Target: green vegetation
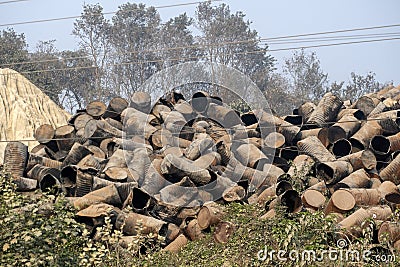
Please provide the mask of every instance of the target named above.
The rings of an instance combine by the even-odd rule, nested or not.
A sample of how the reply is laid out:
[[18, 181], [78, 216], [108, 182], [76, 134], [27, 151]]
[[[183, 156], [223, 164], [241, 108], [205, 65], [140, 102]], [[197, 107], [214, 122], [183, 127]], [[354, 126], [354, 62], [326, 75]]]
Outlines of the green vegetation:
[[0, 176], [0, 234], [1, 238], [0, 245], [1, 252], [0, 261], [0, 266], [76, 266], [79, 259], [79, 254], [86, 241], [82, 236], [84, 229], [83, 225], [76, 223], [73, 210], [67, 206], [65, 200], [61, 199], [56, 199], [50, 195], [38, 195], [34, 198], [27, 197], [15, 192], [15, 188], [11, 182], [11, 177], [3, 173]]

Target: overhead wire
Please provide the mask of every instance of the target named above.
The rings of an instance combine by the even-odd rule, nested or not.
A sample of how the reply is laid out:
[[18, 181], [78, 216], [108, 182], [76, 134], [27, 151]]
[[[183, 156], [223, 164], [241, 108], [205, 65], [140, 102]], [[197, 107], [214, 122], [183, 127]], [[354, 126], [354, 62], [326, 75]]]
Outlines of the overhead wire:
[[[19, 22], [10, 23], [0, 24], [0, 27], [4, 27], [15, 26], [31, 24], [49, 22], [67, 20], [73, 19], [77, 19], [83, 17], [80, 15], [77, 15], [73, 16], [69, 16], [54, 18], [44, 19], [34, 20]], [[202, 3], [205, 1], [195, 1], [197, 2], [192, 2], [176, 4], [157, 6], [153, 8], [159, 9], [176, 7], [183, 6], [193, 5]], [[101, 14], [105, 15], [115, 14], [119, 11], [114, 11], [110, 12], [105, 12]], [[215, 2], [219, 2], [224, 0], [208, 0], [206, 1]]]
[[13, 3], [22, 2], [26, 2], [30, 0], [11, 0], [9, 1], [4, 1], [0, 2], [0, 5], [5, 4]]
[[[324, 35], [328, 34], [349, 32], [358, 31], [377, 29], [389, 28], [396, 27], [400, 27], [400, 24], [391, 24], [389, 25], [384, 25], [367, 27], [347, 29], [310, 33], [282, 36], [267, 38], [259, 38], [258, 41], [270, 41], [271, 44], [275, 40], [279, 40], [283, 39], [294, 38], [309, 36]], [[150, 52], [164, 51], [180, 49], [192, 48], [208, 46], [212, 46], [215, 44], [200, 44], [196, 45], [186, 46], [181, 46], [163, 49], [156, 49], [140, 51], [128, 51], [121, 54], [124, 54]], [[65, 17], [50, 19], [17, 23], [15, 24], [0, 24], [0, 27], [5, 26], [9, 26], [18, 25], [22, 23], [32, 23], [49, 21], [66, 19], [75, 18], [79, 18], [82, 16], [68, 16], [70, 17]], [[18, 62], [3, 64], [3, 66], [10, 66], [14, 64], [20, 64], [18, 65], [28, 64], [50, 62], [55, 62], [63, 59], [51, 59], [47, 60], [29, 61], [22, 62]], [[167, 5], [155, 7], [159, 9], [180, 6], [191, 5], [201, 3], [204, 1], [199, 1], [195, 2]], [[214, 45], [238, 44], [242, 43], [255, 42], [254, 38], [247, 40], [241, 40], [237, 41], [221, 42]], [[85, 56], [64, 58], [64, 60], [80, 59], [85, 58], [90, 58], [90, 56]], [[102, 14], [114, 14], [118, 12], [106, 12]], [[224, 1], [222, 0], [210, 0], [213, 2]], [[347, 38], [347, 36], [342, 36], [339, 38]], [[393, 34], [391, 33], [386, 33], [386, 35]], [[335, 38], [333, 37], [325, 37], [328, 38]]]
[[[217, 47], [225, 45], [234, 45], [238, 44], [254, 42], [258, 42], [258, 44], [274, 45], [278, 44], [295, 43], [311, 42], [324, 41], [337, 41], [349, 39], [380, 37], [398, 36], [400, 32], [391, 32], [389, 33], [375, 33], [360, 35], [353, 35], [331, 36], [308, 38], [296, 38], [289, 36], [283, 36], [279, 38], [279, 41], [276, 37], [268, 38], [264, 38], [244, 40], [231, 41], [215, 43], [205, 43], [193, 45], [179, 46], [165, 48], [130, 51], [120, 53], [116, 53], [116, 55], [134, 54], [145, 53], [151, 53], [169, 51], [184, 49], [200, 48], [211, 47]], [[68, 57], [61, 57], [49, 59], [17, 62], [2, 64], [3, 67], [11, 66], [16, 65], [21, 65], [52, 62], [63, 61], [78, 59], [91, 58], [91, 55], [84, 55], [86, 56]], [[284, 39], [292, 39], [294, 40], [281, 41], [280, 40]], [[310, 34], [311, 36], [315, 36], [315, 34]], [[98, 54], [103, 56], [103, 53]]]
[[[305, 46], [291, 47], [286, 48], [270, 49], [266, 50], [262, 48], [252, 51], [236, 52], [225, 54], [228, 55], [241, 55], [263, 53], [268, 52], [272, 52], [292, 50], [312, 48], [327, 47], [334, 46], [355, 44], [366, 43], [378, 42], [387, 41], [400, 40], [400, 37], [395, 37], [391, 38], [385, 38], [369, 40], [355, 41], [347, 42], [343, 42], [328, 44], [322, 44]], [[119, 66], [137, 64], [137, 65], [149, 63], [161, 63], [175, 61], [189, 60], [202, 59], [206, 58], [203, 56], [189, 56], [187, 57], [181, 57], [165, 59], [161, 59], [147, 60], [126, 62], [111, 64], [106, 65], [109, 66]], [[18, 73], [5, 73], [0, 74], [1, 75], [25, 74], [38, 73], [42, 73], [58, 71], [72, 70], [89, 69], [94, 69], [98, 67], [94, 66], [78, 66], [80, 67], [65, 68], [61, 68], [42, 70], [26, 71], [22, 71]]]
[[275, 41], [267, 42], [264, 44], [268, 44], [270, 46], [284, 44], [298, 43], [298, 44], [302, 43], [323, 42], [335, 41], [354, 40], [361, 40], [374, 38], [379, 37], [383, 38], [386, 37], [398, 37], [400, 36], [400, 32], [396, 33], [388, 34], [372, 34], [368, 36], [359, 37], [357, 36], [352, 36], [338, 37], [334, 36], [330, 37], [314, 38], [310, 38], [296, 39], [292, 40], [292, 39], [280, 41]]
[[321, 47], [325, 47], [341, 45], [355, 44], [364, 43], [379, 42], [384, 41], [399, 40], [400, 38], [385, 38], [383, 39], [368, 40], [362, 41], [358, 41], [346, 42], [330, 44], [313, 45], [307, 46], [294, 47], [290, 48], [272, 49], [268, 50], [269, 52], [282, 51], [299, 49], [316, 48]]
[[[400, 24], [392, 24], [388, 25], [385, 25], [348, 29], [303, 34], [291, 35], [268, 38], [259, 38], [259, 41], [268, 41], [270, 45], [311, 42], [333, 41], [356, 38], [372, 38], [372, 36], [387, 36], [392, 35], [397, 36], [397, 33], [388, 33], [351, 36], [344, 36], [338, 37], [332, 36], [316, 38], [315, 40], [310, 39], [299, 39], [277, 42], [277, 40], [298, 38], [300, 37], [322, 35], [366, 30], [399, 27]], [[388, 38], [384, 39], [367, 40], [328, 44], [323, 44], [306, 46], [272, 49], [265, 50], [261, 48], [254, 51], [249, 51], [232, 53], [228, 55], [250, 54], [259, 53], [283, 51], [300, 49], [324, 47], [342, 45], [396, 40], [400, 38]], [[243, 40], [228, 42], [224, 42], [216, 44], [204, 44], [158, 49], [138, 51], [128, 51], [123, 54], [134, 53], [160, 52], [179, 49], [214, 46], [218, 46], [228, 44], [238, 44], [248, 42], [255, 42], [255, 40]], [[113, 66], [136, 64], [155, 63], [159, 62], [162, 63], [166, 61], [175, 61], [191, 59], [203, 59], [203, 56], [197, 57], [176, 58], [164, 60], [164, 59], [130, 62], [111, 64]], [[4, 64], [2, 66], [11, 66], [15, 64], [19, 65], [59, 61], [60, 60], [69, 60], [83, 58], [90, 58], [90, 56], [62, 58], [44, 60], [23, 62]], [[95, 66], [80, 66], [78, 67], [42, 70], [26, 71], [20, 73], [22, 74], [37, 73], [58, 71], [71, 70], [91, 69], [98, 68]], [[198, 2], [193, 2], [178, 4], [159, 6], [155, 8], [164, 8], [189, 5], [201, 3], [203, 1], [196, 1]], [[78, 18], [82, 16], [71, 16], [69, 17], [55, 18], [50, 21], [56, 20], [74, 18]], [[114, 14], [117, 12], [106, 12], [103, 14]], [[39, 21], [31, 21], [29, 22], [21, 22], [24, 23], [35, 23]], [[11, 24], [4, 24], [0, 26], [11, 26]], [[41, 20], [40, 22], [49, 21], [50, 20]], [[217, 2], [223, 0], [212, 0]]]
[[[389, 25], [385, 25], [366, 27], [356, 28], [350, 29], [346, 29], [330, 31], [318, 32], [314, 33], [302, 34], [290, 35], [286, 37], [290, 37], [293, 38], [295, 37], [299, 37], [315, 35], [322, 35], [327, 34], [340, 33], [356, 31], [360, 31], [376, 29], [380, 29], [396, 27], [400, 27], [400, 24], [391, 24]], [[270, 40], [275, 39], [280, 39], [281, 37], [277, 36], [279, 37], [270, 38]]]

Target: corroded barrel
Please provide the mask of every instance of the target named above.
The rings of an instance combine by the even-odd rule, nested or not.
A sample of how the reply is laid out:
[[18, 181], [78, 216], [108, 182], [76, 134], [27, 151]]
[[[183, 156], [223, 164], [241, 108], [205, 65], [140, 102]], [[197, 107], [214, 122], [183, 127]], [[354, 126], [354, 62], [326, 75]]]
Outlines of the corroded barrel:
[[344, 178], [339, 182], [335, 185], [334, 184], [335, 189], [340, 188], [368, 188], [371, 184], [371, 180], [367, 172], [363, 169], [359, 169], [359, 170], [352, 172], [351, 174]]
[[303, 140], [298, 141], [297, 144], [299, 151], [303, 152], [305, 154], [310, 156], [315, 160], [319, 162], [330, 162], [335, 160], [335, 156], [331, 154], [316, 136], [310, 136]]
[[181, 234], [180, 234], [176, 239], [166, 246], [163, 250], [166, 251], [174, 252], [175, 253], [182, 249], [183, 247], [187, 245], [188, 241], [188, 240], [185, 235]]
[[138, 110], [142, 112], [147, 114], [150, 113], [151, 109], [151, 97], [148, 93], [144, 92], [135, 92], [131, 97], [129, 106]]
[[349, 230], [354, 226], [361, 226], [362, 223], [369, 218], [372, 217], [365, 209], [361, 208], [359, 209], [347, 217], [339, 223], [339, 226], [348, 230]]
[[179, 158], [171, 154], [166, 156], [161, 164], [161, 171], [163, 175], [173, 175], [181, 177], [187, 176], [195, 183], [199, 185], [204, 185], [210, 182], [212, 178], [211, 173], [207, 170], [198, 167], [193, 164], [190, 160], [183, 158]]
[[347, 189], [347, 191], [351, 193], [353, 196], [357, 205], [377, 205], [379, 204], [381, 199], [380, 196], [380, 192], [376, 189], [361, 189], [353, 188], [351, 189]]
[[17, 191], [32, 191], [36, 189], [38, 185], [38, 181], [37, 180], [23, 177], [17, 177], [12, 181], [16, 184], [17, 188], [16, 187]]
[[315, 110], [316, 106], [314, 103], [310, 102], [306, 102], [300, 106], [297, 110], [298, 115], [302, 116], [303, 120], [303, 123], [307, 123], [307, 122], [309, 119], [314, 110]]
[[204, 113], [207, 109], [210, 102], [210, 97], [208, 93], [203, 91], [200, 91], [193, 94], [191, 102], [193, 109], [200, 113]]
[[325, 209], [325, 214], [328, 214], [333, 212], [336, 213], [344, 213], [349, 211], [353, 209], [356, 203], [354, 198], [352, 194], [350, 192], [343, 190], [336, 190], [332, 195]]
[[326, 93], [320, 101], [310, 116], [309, 120], [307, 121], [307, 125], [309, 124], [312, 125], [316, 125], [316, 127], [326, 127], [327, 125], [326, 123], [332, 122], [335, 120], [338, 113], [343, 104], [343, 101], [341, 100], [336, 96], [331, 93]]
[[379, 174], [382, 180], [387, 181], [391, 181], [397, 185], [400, 184], [400, 155], [399, 153], [396, 157], [388, 166], [381, 170], [381, 171]]
[[200, 210], [197, 216], [197, 220], [200, 228], [202, 230], [215, 225], [221, 221], [225, 213], [223, 211], [222, 207], [217, 204], [213, 203], [209, 203], [209, 204], [204, 205]]
[[391, 152], [400, 151], [400, 132], [394, 135], [389, 136], [388, 138], [390, 142], [390, 150]]
[[74, 207], [78, 210], [81, 210], [90, 206], [91, 205], [99, 203], [104, 203], [116, 206], [118, 206], [122, 204], [118, 191], [115, 185], [113, 184], [112, 184], [105, 187], [90, 192], [82, 197], [80, 197], [76, 198], [73, 202]]
[[14, 177], [23, 177], [28, 158], [28, 147], [24, 144], [20, 142], [9, 142], [6, 146], [4, 153], [4, 165], [5, 171], [9, 173]]
[[60, 150], [67, 151], [71, 149], [76, 140], [75, 141], [76, 136], [75, 129], [73, 126], [68, 125], [64, 125], [64, 126], [59, 127], [55, 130], [55, 134], [54, 134], [59, 151]]
[[372, 150], [378, 159], [382, 159], [389, 155], [390, 151], [390, 147], [391, 143], [389, 139], [389, 138], [386, 137], [381, 135], [376, 135], [371, 139], [370, 146], [371, 150]]
[[350, 142], [346, 139], [339, 139], [335, 141], [332, 146], [332, 153], [337, 157], [342, 157], [351, 154], [352, 148], [352, 146]]
[[338, 161], [345, 161], [349, 162], [352, 166], [354, 171], [359, 169], [364, 168], [367, 170], [371, 170], [375, 169], [377, 165], [377, 161], [375, 156], [373, 152], [370, 150], [363, 150], [358, 152], [350, 154], [346, 156], [339, 158]]
[[384, 222], [381, 226], [378, 232], [378, 239], [380, 243], [386, 243], [387, 241], [391, 242], [395, 242], [398, 240], [400, 240], [400, 224], [395, 222]]
[[356, 132], [360, 128], [361, 124], [361, 122], [356, 118], [352, 115], [347, 115], [343, 117], [339, 120], [339, 121], [330, 127], [329, 126], [328, 133], [328, 138], [331, 143], [333, 143], [338, 140], [347, 138]]
[[353, 108], [355, 108], [360, 110], [366, 115], [364, 116], [368, 116], [372, 111], [381, 101], [377, 98], [372, 95], [368, 94], [369, 95], [365, 95], [359, 98], [353, 106]]
[[125, 234], [130, 235], [134, 235], [138, 233], [147, 234], [151, 233], [154, 234], [158, 234], [163, 226], [167, 226], [166, 222], [157, 219], [152, 217], [132, 212], [127, 213], [120, 213], [117, 218], [115, 225], [117, 229], [121, 229]]
[[103, 118], [115, 118], [119, 117], [123, 110], [127, 108], [128, 106], [128, 102], [126, 99], [118, 97], [116, 97], [111, 99], [104, 114], [103, 113]]
[[67, 156], [64, 160], [62, 165], [65, 166], [70, 165], [74, 165], [78, 163], [85, 157], [90, 154], [94, 154], [91, 151], [84, 146], [79, 144], [80, 143], [74, 143], [74, 144], [69, 152]]
[[367, 148], [370, 143], [370, 141], [373, 137], [377, 135], [381, 135], [383, 132], [383, 130], [380, 124], [375, 120], [369, 120], [350, 138], [350, 142], [351, 142], [355, 152], [358, 152], [356, 150], [362, 150]]
[[319, 178], [325, 180], [325, 181], [327, 185], [331, 185], [336, 183], [340, 181], [345, 177], [349, 175], [353, 170], [351, 164], [346, 161], [333, 161], [335, 162], [331, 162], [321, 163], [317, 165], [317, 174]]
[[326, 199], [324, 195], [320, 192], [316, 190], [308, 189], [310, 190], [306, 190], [301, 197], [302, 201], [305, 206], [314, 210], [318, 210], [322, 208], [325, 203]]

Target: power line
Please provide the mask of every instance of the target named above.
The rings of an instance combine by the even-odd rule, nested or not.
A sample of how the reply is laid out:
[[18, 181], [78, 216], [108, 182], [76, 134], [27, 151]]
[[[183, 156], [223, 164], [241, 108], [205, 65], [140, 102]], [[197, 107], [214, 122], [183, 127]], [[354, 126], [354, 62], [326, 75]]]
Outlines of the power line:
[[[307, 46], [294, 47], [286, 48], [275, 49], [267, 50], [270, 52], [284, 51], [291, 50], [311, 48], [325, 47], [332, 46], [352, 44], [365, 43], [375, 42], [382, 41], [396, 40], [400, 39], [400, 38], [388, 38], [384, 39], [379, 39], [362, 41], [344, 42], [342, 43], [326, 44]], [[112, 66], [119, 66], [135, 64], [158, 63], [163, 63], [167, 61], [191, 60], [198, 59], [202, 59], [202, 56], [193, 56], [191, 57], [184, 57], [174, 58], [166, 60], [161, 59], [130, 62], [126, 62], [114, 64], [109, 64]], [[82, 67], [64, 68], [45, 70], [40, 70], [20, 72], [20, 74], [39, 73], [68, 70], [92, 69], [96, 68], [96, 66], [80, 66]], [[250, 51], [231, 53], [226, 55], [240, 55], [249, 54], [264, 53], [264, 50], [253, 50], [255, 51]], [[7, 74], [1, 74], [4, 75], [9, 75]]]
[[[22, 25], [40, 23], [58, 21], [74, 19], [80, 18], [83, 16], [79, 15], [74, 15], [76, 16], [70, 16], [54, 18], [46, 19], [35, 20], [19, 22], [0, 24], [0, 27], [4, 27]], [[195, 2], [192, 2], [177, 4], [166, 5], [154, 7], [157, 9], [169, 8], [174, 7], [185, 6], [203, 3], [205, 1], [199, 1]], [[104, 12], [103, 15], [115, 14], [119, 11], [114, 11], [112, 12]], [[209, 0], [207, 1], [214, 2], [219, 2], [224, 0]]]
[[20, 2], [25, 2], [30, 0], [9, 0], [11, 1], [6, 1], [0, 2], [0, 6], [2, 4], [6, 4]]
[[[339, 41], [349, 39], [362, 39], [376, 37], [381, 37], [398, 36], [400, 32], [392, 32], [390, 33], [383, 33], [351, 35], [333, 36], [318, 37], [306, 38], [295, 38], [288, 36], [284, 37], [280, 37], [281, 40], [287, 38], [291, 40], [284, 41], [279, 41], [276, 37], [270, 38], [259, 38], [260, 43], [266, 42], [266, 44], [271, 45], [282, 44], [297, 43], [301, 43], [323, 41]], [[243, 39], [238, 41], [232, 41], [216, 43], [208, 44], [207, 43], [194, 45], [180, 46], [159, 49], [155, 49], [136, 51], [129, 51], [121, 53], [117, 53], [117, 55], [121, 55], [139, 53], [149, 53], [160, 52], [183, 49], [200, 48], [228, 45], [232, 45], [244, 43]], [[78, 59], [91, 58], [90, 54], [84, 56], [61, 58], [56, 58], [44, 60], [40, 60], [17, 62], [3, 64], [2, 67], [12, 66], [17, 65], [21, 66], [21, 65], [41, 63], [55, 62], [65, 60], [71, 60]], [[246, 40], [246, 42], [257, 42], [253, 39], [249, 40]], [[268, 40], [273, 40], [269, 43]]]
[[[356, 31], [370, 30], [375, 29], [379, 29], [396, 27], [400, 27], [400, 24], [393, 24], [389, 25], [385, 25], [368, 27], [349, 29], [330, 31], [321, 32], [304, 34], [290, 35], [285, 37], [292, 37], [290, 38], [307, 36], [316, 35], [331, 34], [336, 33], [340, 33]], [[282, 37], [277, 37], [273, 38], [270, 38], [270, 40], [275, 39], [279, 39]]]
[[[273, 52], [293, 50], [301, 49], [314, 48], [335, 46], [365, 43], [380, 42], [385, 41], [400, 40], [400, 36], [395, 38], [387, 38], [368, 40], [360, 41], [344, 42], [328, 44], [323, 44], [306, 46], [302, 46], [285, 48], [273, 49], [267, 50], [267, 52]], [[110, 66], [119, 66], [135, 64], [158, 63], [163, 63], [169, 61], [192, 60], [199, 59], [203, 59], [203, 56], [194, 56], [190, 57], [182, 57], [174, 58], [166, 60], [160, 59], [139, 61], [127, 62], [107, 65]], [[22, 74], [41, 73], [57, 71], [72, 70], [87, 69], [91, 69], [98, 68], [95, 66], [80, 66], [82, 67], [64, 68], [44, 70], [26, 71], [25, 72], [15, 73], [16, 74]], [[241, 55], [250, 54], [265, 53], [265, 50], [260, 48], [259, 50], [240, 52], [230, 53], [226, 55]], [[12, 74], [0, 74], [3, 75], [14, 75]]]
[[396, 37], [400, 35], [400, 31], [395, 33], [381, 34], [360, 35], [339, 36], [322, 37], [318, 38], [310, 38], [292, 39], [279, 41], [270, 41], [272, 42], [262, 41], [269, 45], [285, 44], [290, 43], [299, 43], [316, 42], [337, 41], [349, 40], [354, 39], [366, 39], [380, 37], [388, 37], [392, 36]]
[[[375, 36], [377, 37], [385, 35], [395, 35], [400, 33], [400, 32], [388, 32], [386, 33], [375, 33], [361, 34], [341, 35], [326, 36], [318, 37], [309, 37], [305, 36], [305, 38], [293, 37], [288, 36], [284, 37], [280, 37], [279, 39], [274, 37], [270, 38], [261, 38], [260, 40], [275, 42], [274, 40], [277, 39], [276, 41], [279, 41], [283, 39], [296, 40], [304, 40], [323, 39], [340, 38], [357, 37], [362, 38], [366, 37]], [[310, 34], [310, 36], [314, 35], [315, 34]]]
[[267, 50], [271, 52], [282, 51], [290, 50], [303, 49], [312, 48], [325, 47], [343, 45], [355, 44], [364, 43], [368, 43], [385, 41], [398, 40], [400, 39], [400, 38], [386, 38], [384, 39], [378, 39], [372, 40], [358, 41], [346, 42], [330, 44], [324, 44], [318, 45], [306, 46], [287, 48], [275, 49]]
[[[166, 5], [154, 7], [154, 8], [158, 9], [169, 8], [173, 7], [186, 6], [190, 5], [199, 4], [205, 2], [220, 2], [225, 0], [206, 0], [204, 1], [190, 2], [186, 3], [176, 4]], [[104, 14], [106, 15], [118, 13], [116, 12], [105, 12]]]

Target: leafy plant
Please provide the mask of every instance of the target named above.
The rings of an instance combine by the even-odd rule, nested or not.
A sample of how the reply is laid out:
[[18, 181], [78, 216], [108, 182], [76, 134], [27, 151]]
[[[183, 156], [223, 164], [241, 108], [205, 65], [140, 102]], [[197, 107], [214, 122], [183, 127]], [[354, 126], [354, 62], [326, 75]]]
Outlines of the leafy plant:
[[0, 178], [0, 247], [1, 251], [0, 262], [0, 266], [76, 266], [79, 253], [86, 240], [82, 235], [85, 226], [74, 221], [74, 212], [72, 208], [68, 206], [65, 198], [55, 198], [55, 196], [43, 194], [36, 192], [34, 198], [25, 196], [15, 191], [15, 187], [10, 176], [1, 171]]

